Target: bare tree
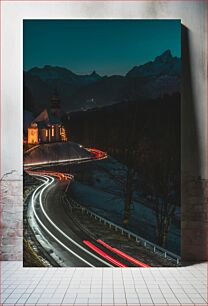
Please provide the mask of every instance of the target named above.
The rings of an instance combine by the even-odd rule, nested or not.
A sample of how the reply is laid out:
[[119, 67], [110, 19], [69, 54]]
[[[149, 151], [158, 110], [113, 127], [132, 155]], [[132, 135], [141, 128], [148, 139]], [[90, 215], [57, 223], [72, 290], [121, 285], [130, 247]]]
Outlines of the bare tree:
[[163, 147], [161, 143], [158, 147], [158, 150], [149, 150], [148, 154], [146, 151], [144, 170], [145, 168], [145, 179], [143, 183], [143, 188], [149, 196], [149, 200], [153, 203], [153, 209], [155, 213], [156, 221], [156, 225], [157, 241], [160, 246], [165, 247], [166, 245], [169, 228], [175, 214], [176, 209], [180, 204], [180, 152], [174, 151], [174, 146], [164, 147], [165, 139], [163, 139]]

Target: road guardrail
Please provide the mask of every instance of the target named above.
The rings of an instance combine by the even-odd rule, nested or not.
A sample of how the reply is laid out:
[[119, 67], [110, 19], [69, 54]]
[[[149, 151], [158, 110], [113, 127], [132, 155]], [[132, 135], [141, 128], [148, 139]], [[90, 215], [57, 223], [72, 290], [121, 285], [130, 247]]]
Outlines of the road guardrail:
[[83, 213], [85, 213], [91, 217], [94, 217], [94, 219], [108, 226], [116, 231], [120, 231], [122, 235], [127, 235], [129, 239], [134, 239], [137, 243], [141, 243], [144, 247], [150, 250], [154, 253], [158, 255], [179, 265], [181, 261], [181, 257], [147, 240], [128, 230], [112, 222], [105, 218], [98, 215], [82, 205], [78, 203], [71, 198], [68, 198], [69, 203], [71, 207], [69, 208], [73, 209], [73, 207], [79, 208], [82, 212]]

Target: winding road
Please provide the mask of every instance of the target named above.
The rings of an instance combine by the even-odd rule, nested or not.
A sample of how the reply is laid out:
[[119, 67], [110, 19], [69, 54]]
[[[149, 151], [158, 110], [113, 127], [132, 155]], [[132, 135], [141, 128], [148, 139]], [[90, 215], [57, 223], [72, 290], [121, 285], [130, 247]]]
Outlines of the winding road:
[[[28, 218], [34, 218], [39, 228], [39, 232], [41, 232], [45, 241], [49, 241], [53, 248], [57, 250], [59, 254], [62, 254], [64, 262], [67, 266], [82, 267], [123, 267], [134, 266], [147, 267], [149, 266], [116, 249], [101, 240], [95, 240], [74, 221], [71, 211], [66, 205], [65, 192], [71, 182], [75, 178], [70, 174], [62, 173], [53, 171], [35, 170], [29, 169], [27, 173], [39, 179], [41, 183], [33, 192], [31, 196], [28, 200]], [[107, 153], [94, 149], [88, 149], [93, 155], [91, 161], [102, 159], [107, 157]]]

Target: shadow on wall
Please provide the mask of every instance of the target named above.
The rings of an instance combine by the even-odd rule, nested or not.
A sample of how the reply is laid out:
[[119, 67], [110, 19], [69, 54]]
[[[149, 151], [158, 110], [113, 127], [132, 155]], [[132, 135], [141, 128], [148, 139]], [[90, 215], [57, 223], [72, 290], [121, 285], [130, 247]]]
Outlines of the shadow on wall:
[[181, 91], [182, 93], [181, 106], [181, 171], [182, 175], [181, 180], [181, 201], [182, 205], [181, 226], [182, 230], [181, 251], [182, 261], [183, 265], [193, 262], [200, 262], [208, 259], [207, 244], [207, 235], [206, 222], [204, 216], [207, 209], [204, 196], [205, 192], [206, 184], [205, 180], [202, 180], [200, 176], [200, 172], [202, 168], [202, 160], [199, 143], [199, 134], [196, 113], [197, 104], [204, 101], [196, 101], [196, 97], [193, 93], [193, 72], [191, 68], [190, 45], [190, 34], [189, 29], [182, 25], [182, 82]]

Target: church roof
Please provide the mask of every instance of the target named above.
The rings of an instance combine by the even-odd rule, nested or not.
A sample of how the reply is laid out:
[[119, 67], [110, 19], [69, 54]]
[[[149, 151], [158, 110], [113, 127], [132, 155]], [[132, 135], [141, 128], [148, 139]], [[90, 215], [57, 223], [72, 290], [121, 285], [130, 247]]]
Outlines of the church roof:
[[49, 109], [45, 109], [32, 121], [35, 122], [41, 127], [41, 125], [43, 125], [47, 126], [49, 124], [60, 124], [62, 123], [59, 117], [58, 117], [54, 114]]
[[42, 129], [47, 127], [48, 124], [44, 121], [38, 121], [37, 124], [38, 128]]

